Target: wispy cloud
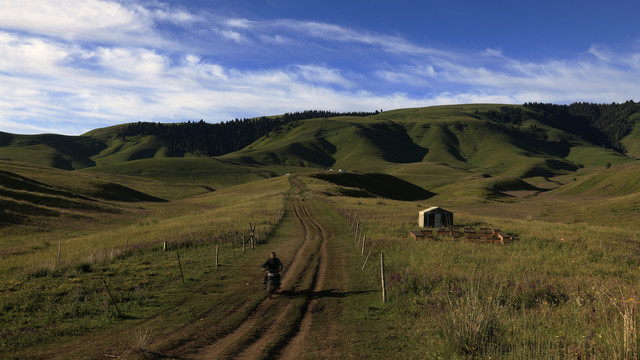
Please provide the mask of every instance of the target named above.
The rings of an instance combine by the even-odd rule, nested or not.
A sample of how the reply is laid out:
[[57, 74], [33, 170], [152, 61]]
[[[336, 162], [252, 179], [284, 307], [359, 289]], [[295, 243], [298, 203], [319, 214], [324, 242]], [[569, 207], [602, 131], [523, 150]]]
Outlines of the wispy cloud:
[[575, 101], [624, 101], [640, 92], [640, 52], [618, 53], [603, 46], [594, 46], [570, 58], [532, 62], [510, 57], [505, 50], [488, 49], [480, 52], [444, 50], [413, 43], [399, 35], [382, 34], [326, 23], [301, 21], [293, 19], [256, 20], [225, 17], [215, 13], [197, 14], [156, 1], [143, 3], [93, 0], [25, 1], [5, 0], [0, 5], [0, 130], [15, 132], [51, 132], [78, 134], [96, 127], [132, 121], [181, 121], [203, 119], [213, 121], [310, 109], [352, 111], [477, 102], [521, 103], [528, 101], [568, 102]]

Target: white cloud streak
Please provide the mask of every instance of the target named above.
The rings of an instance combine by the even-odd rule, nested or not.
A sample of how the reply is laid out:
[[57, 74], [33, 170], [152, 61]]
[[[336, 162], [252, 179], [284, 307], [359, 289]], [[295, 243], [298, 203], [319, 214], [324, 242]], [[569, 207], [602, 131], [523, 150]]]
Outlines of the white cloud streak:
[[[521, 103], [529, 101], [561, 102], [584, 101], [607, 102], [628, 100], [640, 91], [640, 53], [618, 54], [604, 47], [594, 46], [572, 59], [554, 59], [538, 62], [529, 62], [510, 58], [501, 50], [489, 49], [481, 53], [451, 52], [414, 44], [400, 37], [355, 30], [332, 24], [291, 20], [257, 21], [197, 15], [156, 2], [145, 6], [131, 2], [122, 3], [96, 0], [24, 1], [5, 0], [0, 5], [0, 131], [23, 133], [49, 132], [78, 134], [97, 127], [133, 121], [181, 121], [203, 119], [211, 121], [312, 109], [355, 111], [475, 102]], [[232, 61], [217, 61], [217, 45], [234, 44], [243, 61], [255, 56], [254, 65], [270, 59], [273, 64], [268, 66], [235, 66]], [[193, 36], [206, 32], [207, 47], [178, 42], [157, 29], [165, 22]], [[263, 51], [268, 48], [285, 60], [244, 51]], [[332, 59], [343, 54], [350, 62], [349, 66]], [[307, 47], [315, 51], [305, 57], [303, 52]]]

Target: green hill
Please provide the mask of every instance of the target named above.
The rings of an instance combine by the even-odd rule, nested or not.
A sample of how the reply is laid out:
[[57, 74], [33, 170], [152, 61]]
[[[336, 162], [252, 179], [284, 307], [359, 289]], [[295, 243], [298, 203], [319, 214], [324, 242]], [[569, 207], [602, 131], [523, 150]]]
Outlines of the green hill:
[[[400, 164], [431, 163], [447, 164], [452, 167], [498, 176], [504, 175], [516, 177], [552, 176], [574, 171], [582, 167], [595, 165], [602, 161], [616, 163], [629, 161], [628, 157], [613, 150], [592, 145], [571, 134], [546, 126], [546, 131], [549, 135], [544, 139], [530, 135], [530, 129], [537, 125], [533, 120], [517, 126], [495, 122], [483, 114], [501, 107], [497, 105], [461, 105], [457, 106], [396, 110], [362, 118], [341, 117], [329, 119], [311, 119], [289, 125], [280, 131], [263, 138], [244, 149], [224, 156], [232, 160], [262, 165], [288, 165], [306, 167], [339, 168], [372, 172], [386, 172]], [[579, 155], [582, 148], [588, 148], [588, 155]], [[544, 126], [538, 122], [539, 130]]]
[[[630, 126], [640, 121], [637, 103], [607, 105], [579, 104], [564, 106], [541, 104], [510, 106], [495, 104], [474, 104], [401, 109], [378, 113], [342, 114], [312, 111], [268, 118], [238, 120], [220, 124], [193, 123], [173, 124], [140, 123], [119, 125], [91, 131], [81, 136], [0, 134], [0, 159], [37, 165], [101, 176], [108, 183], [109, 173], [122, 181], [122, 176], [139, 177], [183, 187], [184, 196], [177, 191], [164, 196], [161, 186], [151, 187], [151, 196], [158, 198], [178, 198], [288, 173], [328, 169], [387, 174], [431, 192], [439, 193], [453, 183], [466, 183], [471, 193], [492, 197], [501, 195], [501, 178], [511, 185], [534, 178], [537, 186], [548, 189], [560, 186], [550, 178], [606, 167], [634, 163], [640, 144], [637, 127]], [[127, 192], [107, 186], [103, 194]], [[225, 153], [223, 149], [235, 149], [244, 144], [249, 146]], [[223, 152], [218, 156], [205, 156], [210, 152]], [[138, 198], [130, 193], [126, 197]]]
[[112, 202], [159, 202], [165, 200], [115, 182], [67, 171], [46, 167], [4, 161], [0, 161], [0, 210], [2, 214], [0, 222], [0, 226], [12, 224], [30, 224], [34, 226], [44, 226], [43, 219], [69, 219], [89, 217], [107, 213], [117, 213], [122, 211], [120, 206]]
[[637, 181], [640, 177], [640, 164], [635, 163], [618, 166], [613, 166], [607, 170], [602, 166], [602, 171], [598, 171], [584, 176], [556, 191], [561, 194], [572, 195], [609, 196], [621, 196], [640, 193], [640, 182]]
[[70, 170], [96, 165], [91, 157], [103, 149], [105, 145], [102, 141], [86, 136], [67, 136], [51, 134], [37, 135], [14, 135], [0, 132], [0, 159], [7, 160], [18, 161], [38, 165], [55, 167], [59, 169]]
[[245, 183], [275, 176], [273, 172], [265, 168], [258, 168], [251, 166], [233, 163], [219, 159], [206, 157], [155, 157], [144, 159], [118, 162], [82, 169], [81, 172], [94, 174], [103, 173], [141, 177], [157, 180], [170, 184], [197, 184], [215, 188]]

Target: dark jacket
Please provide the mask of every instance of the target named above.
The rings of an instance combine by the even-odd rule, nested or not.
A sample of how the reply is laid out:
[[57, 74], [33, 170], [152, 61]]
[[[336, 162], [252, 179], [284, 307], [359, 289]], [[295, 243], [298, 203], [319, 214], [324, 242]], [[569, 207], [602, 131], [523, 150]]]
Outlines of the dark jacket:
[[260, 267], [265, 269], [270, 272], [277, 272], [282, 271], [283, 267], [283, 263], [276, 257], [277, 258], [270, 258]]

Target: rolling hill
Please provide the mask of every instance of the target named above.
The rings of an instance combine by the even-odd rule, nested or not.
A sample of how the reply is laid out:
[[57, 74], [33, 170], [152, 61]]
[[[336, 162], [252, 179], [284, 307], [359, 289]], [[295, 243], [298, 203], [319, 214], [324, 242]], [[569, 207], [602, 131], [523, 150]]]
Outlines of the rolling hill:
[[[81, 136], [0, 134], [0, 159], [69, 171], [90, 176], [117, 176], [120, 182], [126, 176], [139, 177], [177, 186], [197, 185], [200, 190], [186, 190], [185, 196], [293, 172], [321, 171], [342, 169], [349, 172], [387, 174], [394, 177], [386, 186], [405, 181], [427, 192], [436, 194], [448, 191], [453, 183], [461, 184], [481, 198], [498, 198], [510, 191], [540, 191], [556, 188], [562, 184], [551, 179], [558, 176], [581, 176], [606, 167], [635, 163], [640, 143], [637, 124], [640, 120], [639, 104], [629, 103], [608, 105], [577, 104], [566, 107], [532, 103], [519, 106], [492, 104], [472, 104], [393, 110], [380, 113], [341, 114], [311, 111], [283, 117], [261, 118], [211, 125], [202, 122], [164, 125], [150, 123], [126, 124], [93, 130]], [[218, 140], [230, 144], [249, 143], [246, 147], [216, 156], [205, 155], [209, 150], [228, 148], [209, 143], [221, 136], [242, 136], [243, 140]], [[104, 193], [127, 193], [126, 189], [102, 185]], [[141, 200], [145, 196], [128, 193], [125, 197]], [[587, 191], [573, 183], [571, 192]], [[161, 194], [148, 194], [154, 198], [165, 199]], [[589, 118], [583, 113], [597, 113]], [[361, 184], [364, 191], [369, 185]], [[366, 182], [372, 178], [361, 178]]]

